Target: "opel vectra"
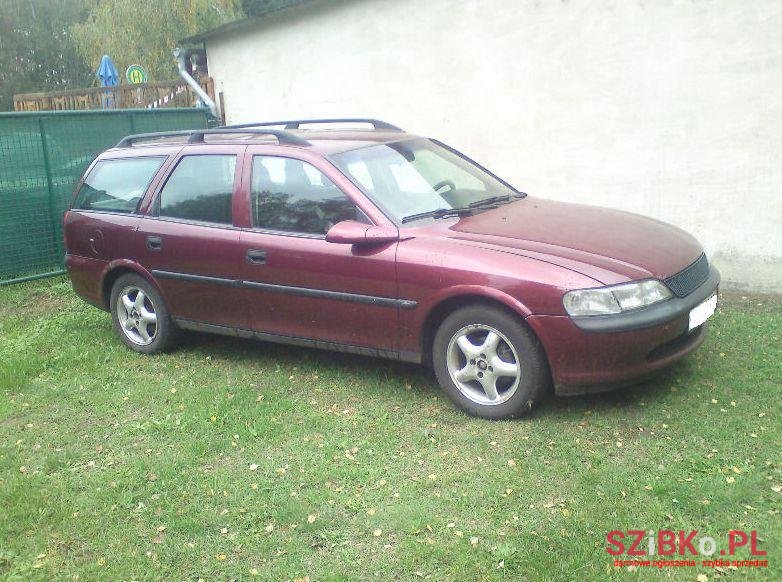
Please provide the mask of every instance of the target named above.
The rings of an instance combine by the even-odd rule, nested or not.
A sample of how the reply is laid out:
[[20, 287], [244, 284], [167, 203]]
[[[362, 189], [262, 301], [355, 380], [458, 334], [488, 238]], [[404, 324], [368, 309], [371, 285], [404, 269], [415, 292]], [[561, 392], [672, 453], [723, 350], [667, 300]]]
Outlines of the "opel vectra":
[[171, 348], [181, 330], [194, 330], [397, 359], [431, 366], [442, 388], [460, 409], [485, 418], [509, 418], [528, 412], [552, 389], [560, 395], [600, 391], [636, 382], [682, 358], [704, 342], [707, 320], [715, 310], [719, 275], [694, 237], [671, 225], [625, 212], [548, 200], [526, 195], [466, 156], [438, 141], [409, 134], [383, 121], [344, 119], [259, 123], [200, 130], [131, 135], [95, 159], [77, 185], [71, 209], [64, 218], [67, 266], [76, 293], [91, 304], [111, 312], [116, 333], [129, 348], [149, 355]]

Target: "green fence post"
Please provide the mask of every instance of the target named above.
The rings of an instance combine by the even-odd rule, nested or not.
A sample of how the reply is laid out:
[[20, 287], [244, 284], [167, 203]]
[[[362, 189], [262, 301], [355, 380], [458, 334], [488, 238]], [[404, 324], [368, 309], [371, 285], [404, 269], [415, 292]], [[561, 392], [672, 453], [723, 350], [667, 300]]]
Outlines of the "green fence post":
[[[43, 152], [43, 158], [47, 184], [49, 213], [51, 224], [53, 251], [55, 254], [59, 250], [58, 231], [55, 216], [55, 209], [54, 190], [48, 148], [44, 126], [43, 117], [38, 117], [38, 124], [41, 137]], [[61, 264], [63, 258], [51, 257]]]

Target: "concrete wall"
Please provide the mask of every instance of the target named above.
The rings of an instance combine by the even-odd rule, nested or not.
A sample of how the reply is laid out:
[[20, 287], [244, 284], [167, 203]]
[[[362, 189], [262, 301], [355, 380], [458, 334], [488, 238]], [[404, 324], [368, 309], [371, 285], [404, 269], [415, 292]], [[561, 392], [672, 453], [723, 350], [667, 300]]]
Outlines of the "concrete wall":
[[726, 286], [770, 292], [782, 290], [782, 5], [774, 0], [573, 0], [569, 1], [451, 0], [339, 0], [314, 2], [279, 14], [250, 29], [207, 40], [210, 70], [224, 96], [229, 122], [301, 117], [370, 116], [388, 120], [412, 132], [438, 137], [477, 159], [522, 190], [544, 197], [622, 208], [671, 222], [695, 234], [723, 273]]

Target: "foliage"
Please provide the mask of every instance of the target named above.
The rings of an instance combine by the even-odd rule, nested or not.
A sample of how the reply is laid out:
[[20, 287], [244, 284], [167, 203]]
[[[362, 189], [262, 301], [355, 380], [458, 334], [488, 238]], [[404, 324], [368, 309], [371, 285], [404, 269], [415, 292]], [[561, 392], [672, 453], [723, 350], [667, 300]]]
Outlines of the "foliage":
[[0, 110], [13, 110], [13, 94], [49, 90], [59, 90], [86, 86], [90, 83], [93, 73], [76, 50], [70, 34], [70, 26], [86, 17], [86, 0], [0, 0]]
[[72, 33], [78, 49], [88, 63], [96, 68], [103, 54], [110, 54], [121, 75], [130, 64], [139, 64], [147, 70], [150, 82], [168, 80], [176, 77], [176, 67], [172, 52], [182, 38], [241, 17], [242, 13], [239, 0], [103, 0], [93, 6], [86, 21], [73, 26]]
[[241, 4], [245, 14], [248, 16], [256, 16], [275, 10], [301, 3], [306, 0], [242, 0]]
[[[174, 352], [149, 358], [126, 349], [114, 335], [109, 315], [76, 299], [66, 281], [57, 280], [0, 288], [0, 552], [0, 579], [202, 579], [333, 580], [561, 580], [780, 579], [782, 468], [780, 461], [781, 424], [782, 299], [770, 297], [725, 297], [702, 348], [663, 375], [638, 387], [590, 397], [553, 399], [528, 418], [510, 422], [483, 421], [457, 412], [421, 366], [194, 333]], [[729, 529], [757, 530], [769, 568], [707, 568], [697, 559], [694, 568], [615, 568], [605, 549], [605, 534], [612, 529], [697, 530], [725, 547]], [[734, 558], [750, 558], [746, 546]]]

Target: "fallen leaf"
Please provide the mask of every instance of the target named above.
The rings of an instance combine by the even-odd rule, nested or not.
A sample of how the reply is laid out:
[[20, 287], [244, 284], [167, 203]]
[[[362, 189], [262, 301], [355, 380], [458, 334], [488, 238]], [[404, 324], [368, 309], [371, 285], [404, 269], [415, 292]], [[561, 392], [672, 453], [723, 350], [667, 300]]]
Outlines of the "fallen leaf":
[[251, 464], [249, 467], [250, 470], [252, 471], [256, 471], [259, 467], [259, 465], [255, 464]]
[[309, 515], [307, 519], [308, 523], [312, 524], [313, 523], [316, 521], [316, 516], [311, 514], [312, 515]]
[[373, 533], [373, 536], [376, 537], [380, 537], [382, 534], [382, 529], [375, 529]]

